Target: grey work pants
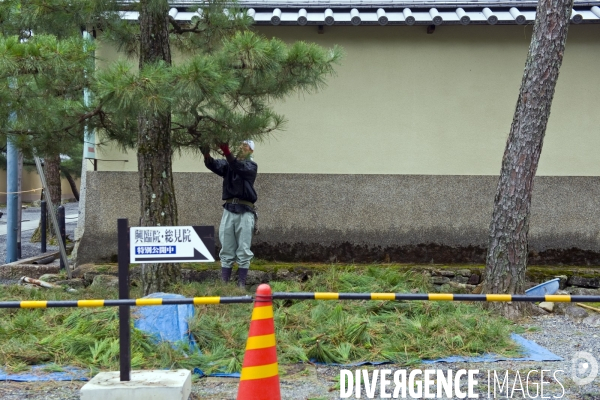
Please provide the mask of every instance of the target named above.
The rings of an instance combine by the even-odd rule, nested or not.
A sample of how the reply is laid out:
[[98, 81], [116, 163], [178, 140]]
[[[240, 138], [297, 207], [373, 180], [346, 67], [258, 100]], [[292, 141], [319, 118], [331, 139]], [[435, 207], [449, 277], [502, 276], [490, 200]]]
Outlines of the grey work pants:
[[253, 257], [253, 253], [250, 249], [254, 226], [254, 215], [251, 211], [237, 214], [224, 209], [219, 229], [219, 238], [222, 248], [219, 254], [222, 268], [231, 268], [234, 262], [238, 262], [238, 267], [248, 269], [250, 265], [250, 262]]

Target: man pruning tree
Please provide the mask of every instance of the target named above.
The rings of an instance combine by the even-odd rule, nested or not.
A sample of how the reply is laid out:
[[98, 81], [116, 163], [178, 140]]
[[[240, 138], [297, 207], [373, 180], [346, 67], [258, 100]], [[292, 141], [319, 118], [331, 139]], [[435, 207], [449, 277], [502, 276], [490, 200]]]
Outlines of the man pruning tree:
[[225, 202], [219, 230], [219, 238], [222, 248], [219, 255], [221, 262], [221, 276], [223, 282], [229, 282], [231, 275], [233, 263], [238, 262], [238, 287], [245, 288], [246, 279], [253, 254], [250, 248], [252, 236], [255, 231], [256, 213], [254, 204], [258, 198], [254, 186], [257, 173], [257, 165], [253, 160], [252, 156], [255, 146], [253, 141], [248, 140], [243, 142], [235, 158], [231, 152], [227, 143], [219, 145], [226, 159], [216, 160], [211, 157], [209, 149], [202, 149], [205, 165], [208, 169], [223, 178], [223, 187], [222, 198]]

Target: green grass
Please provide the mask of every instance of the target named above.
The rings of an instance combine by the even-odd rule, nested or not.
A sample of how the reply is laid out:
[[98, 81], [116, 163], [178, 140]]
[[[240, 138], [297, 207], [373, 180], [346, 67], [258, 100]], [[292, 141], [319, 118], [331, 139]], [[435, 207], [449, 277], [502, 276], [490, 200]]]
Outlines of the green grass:
[[[458, 302], [314, 301], [287, 301], [274, 301], [274, 310], [279, 359], [282, 364], [315, 360], [325, 362], [345, 363], [369, 360], [389, 360], [407, 366], [420, 360], [453, 355], [473, 355], [489, 352], [516, 356], [517, 350], [508, 335], [518, 327], [504, 319], [492, 316], [479, 305]], [[92, 374], [99, 370], [118, 369], [118, 313], [116, 308], [2, 309], [0, 321], [0, 361], [5, 369], [16, 371], [25, 369], [28, 364], [52, 363], [51, 369], [63, 365], [73, 365], [88, 368]], [[132, 368], [188, 368], [199, 367], [206, 371], [240, 371], [252, 308], [251, 304], [199, 305], [189, 327], [204, 354], [198, 355], [181, 345], [177, 350], [166, 344], [154, 345], [148, 336], [136, 329], [132, 330]], [[304, 282], [271, 282], [274, 291], [368, 292], [389, 292], [430, 291], [422, 275], [376, 267], [354, 268], [337, 267], [327, 269]], [[30, 290], [16, 286], [0, 287], [0, 300], [11, 300], [117, 298], [116, 290], [87, 289], [73, 295], [62, 291]], [[181, 285], [172, 291], [187, 296], [235, 296], [244, 293], [233, 285], [209, 282]], [[133, 288], [131, 297], [140, 297], [139, 289]]]

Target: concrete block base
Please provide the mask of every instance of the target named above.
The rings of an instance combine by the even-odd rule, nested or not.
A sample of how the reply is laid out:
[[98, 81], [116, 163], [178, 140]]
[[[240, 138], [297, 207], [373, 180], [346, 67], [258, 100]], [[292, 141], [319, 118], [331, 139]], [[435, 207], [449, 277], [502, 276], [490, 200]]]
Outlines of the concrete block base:
[[130, 377], [130, 381], [120, 382], [120, 372], [102, 372], [97, 375], [80, 389], [80, 400], [104, 400], [108, 399], [115, 400], [188, 400], [191, 392], [191, 373], [189, 370], [182, 369], [178, 370], [149, 370], [131, 371]]

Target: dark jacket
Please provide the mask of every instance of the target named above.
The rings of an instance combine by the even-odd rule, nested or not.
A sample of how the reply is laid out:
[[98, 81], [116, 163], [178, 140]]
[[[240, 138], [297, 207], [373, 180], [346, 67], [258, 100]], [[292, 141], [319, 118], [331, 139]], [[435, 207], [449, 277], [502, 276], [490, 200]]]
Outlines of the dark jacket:
[[253, 186], [257, 175], [257, 164], [253, 161], [248, 160], [242, 161], [235, 159], [228, 161], [223, 159], [217, 160], [211, 158], [205, 161], [205, 166], [210, 170], [223, 178], [223, 186], [222, 199], [225, 200], [235, 198], [255, 203], [257, 199], [257, 194]]

